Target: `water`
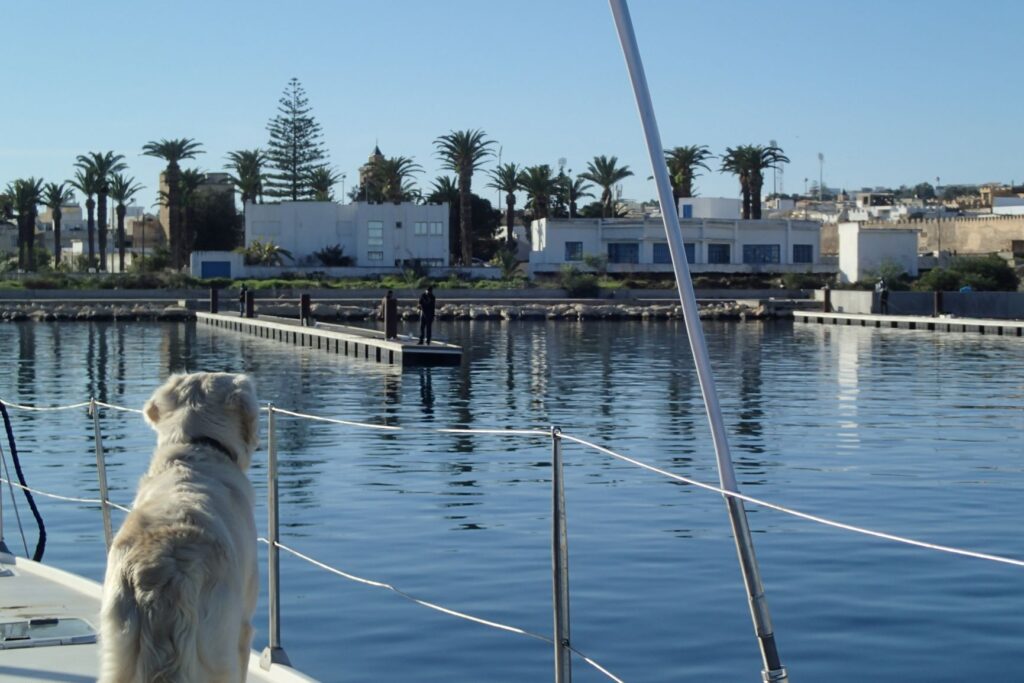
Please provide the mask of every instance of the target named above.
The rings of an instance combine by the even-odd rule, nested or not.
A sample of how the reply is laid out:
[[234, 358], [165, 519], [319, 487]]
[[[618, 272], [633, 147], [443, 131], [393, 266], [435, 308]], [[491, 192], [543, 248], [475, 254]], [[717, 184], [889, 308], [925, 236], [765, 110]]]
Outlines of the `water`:
[[[549, 441], [538, 438], [442, 435], [419, 429], [454, 426], [562, 428], [679, 474], [716, 482], [708, 428], [681, 324], [663, 322], [443, 323], [437, 333], [465, 346], [464, 366], [400, 371], [186, 324], [21, 324], [0, 326], [7, 360], [0, 369], [0, 397], [41, 406], [97, 399], [138, 408], [167, 372], [196, 369], [246, 371], [255, 376], [262, 399], [299, 412], [417, 428], [404, 434], [382, 433], [279, 417], [283, 542], [337, 567], [468, 613], [542, 633], [550, 633]], [[1024, 343], [1016, 339], [772, 323], [708, 324], [706, 328], [740, 485], [748, 493], [812, 513], [934, 542], [1022, 558], [1024, 385]], [[826, 528], [751, 506], [750, 518], [782, 658], [795, 681], [1019, 680], [1024, 614], [1019, 602], [1024, 576], [1019, 568], [914, 549]], [[574, 644], [627, 681], [759, 680], [760, 661], [721, 498], [567, 443], [565, 449]], [[383, 590], [345, 581], [283, 554], [283, 643], [295, 664], [326, 681], [541, 681], [553, 678], [549, 645], [428, 611]], [[62, 413], [14, 413], [19, 446], [31, 485], [65, 494], [97, 496], [91, 425], [83, 409]], [[100, 579], [104, 564], [100, 518], [94, 507], [40, 500], [50, 533], [48, 562]], [[107, 412], [101, 421], [113, 499], [127, 504], [152, 449], [153, 435], [136, 414]], [[266, 643], [265, 598], [260, 599], [255, 646]], [[259, 495], [265, 495], [263, 450], [251, 472]], [[577, 660], [576, 681], [606, 680]], [[8, 523], [7, 541], [20, 548], [20, 538]]]

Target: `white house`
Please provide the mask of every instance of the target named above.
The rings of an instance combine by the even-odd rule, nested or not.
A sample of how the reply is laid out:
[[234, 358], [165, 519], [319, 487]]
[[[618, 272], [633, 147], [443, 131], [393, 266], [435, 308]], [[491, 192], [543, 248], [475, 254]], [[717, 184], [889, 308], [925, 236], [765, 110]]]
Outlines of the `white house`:
[[686, 197], [678, 199], [678, 215], [680, 219], [689, 219], [706, 218], [735, 220], [741, 218], [742, 212], [742, 204], [741, 199], [717, 197]]
[[360, 202], [343, 205], [332, 202], [302, 202], [247, 205], [245, 219], [245, 241], [247, 245], [256, 240], [273, 243], [291, 253], [298, 264], [316, 265], [318, 261], [313, 254], [327, 246], [341, 245], [346, 255], [351, 256], [359, 267], [399, 266], [406, 262], [417, 260], [428, 266], [447, 266], [449, 262], [448, 205], [422, 205], [409, 202], [380, 204]]
[[839, 282], [847, 283], [856, 282], [874, 275], [883, 264], [890, 262], [899, 266], [912, 277], [918, 276], [918, 256], [917, 251], [919, 230], [907, 228], [894, 229], [884, 228], [867, 229], [854, 222], [845, 222], [838, 225], [839, 249]]
[[[681, 225], [687, 259], [692, 272], [832, 272], [834, 267], [822, 263], [820, 253], [820, 222], [777, 219], [762, 220], [682, 219]], [[602, 219], [542, 219], [532, 222], [531, 274], [556, 272], [565, 264], [584, 266], [587, 254], [607, 257], [609, 273], [641, 272], [672, 272], [672, 264], [662, 220]]]
[[[415, 261], [429, 267], [445, 267], [449, 265], [449, 209], [447, 204], [434, 205], [355, 202], [343, 205], [334, 202], [287, 201], [273, 204], [247, 204], [245, 210], [245, 244], [250, 245], [255, 241], [273, 244], [289, 252], [293, 257], [288, 266], [326, 269], [314, 253], [339, 244], [345, 255], [352, 258], [358, 273], [389, 272]], [[243, 269], [240, 255], [221, 252], [197, 252], [192, 259], [192, 271], [202, 277], [240, 277]]]

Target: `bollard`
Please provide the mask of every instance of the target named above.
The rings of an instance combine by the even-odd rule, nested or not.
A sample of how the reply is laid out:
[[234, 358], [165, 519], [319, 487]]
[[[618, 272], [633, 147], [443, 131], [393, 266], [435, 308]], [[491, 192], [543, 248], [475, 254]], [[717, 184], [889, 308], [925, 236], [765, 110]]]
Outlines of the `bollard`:
[[823, 312], [828, 313], [832, 312], [831, 299], [831, 289], [826, 282], [823, 291]]
[[300, 324], [304, 326], [311, 326], [311, 298], [308, 293], [300, 294]]
[[935, 291], [933, 294], [933, 317], [940, 317], [943, 311], [943, 291]]
[[219, 313], [219, 292], [217, 288], [211, 286], [210, 290], [209, 307], [209, 311], [211, 314], [215, 314]]
[[245, 293], [245, 318], [254, 318], [254, 292], [251, 290], [247, 290]]

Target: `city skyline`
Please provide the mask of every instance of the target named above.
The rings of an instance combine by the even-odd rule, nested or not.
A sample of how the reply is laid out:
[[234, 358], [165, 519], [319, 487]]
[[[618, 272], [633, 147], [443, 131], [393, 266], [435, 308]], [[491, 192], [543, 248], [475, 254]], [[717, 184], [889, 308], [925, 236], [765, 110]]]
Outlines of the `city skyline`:
[[[270, 2], [140, 6], [113, 0], [88, 6], [21, 4], [8, 8], [8, 35], [0, 47], [0, 60], [19, 66], [8, 73], [8, 105], [0, 114], [0, 186], [18, 177], [70, 178], [77, 154], [111, 150], [125, 155], [130, 174], [145, 186], [141, 203], [153, 205], [161, 161], [140, 155], [143, 143], [163, 138], [190, 137], [202, 143], [206, 153], [185, 166], [221, 172], [227, 151], [267, 145], [266, 125], [289, 78], [298, 77], [322, 126], [332, 168], [347, 175], [346, 192], [377, 143], [386, 156], [410, 156], [425, 169], [416, 182], [425, 191], [441, 171], [432, 140], [453, 129], [480, 128], [496, 141], [502, 162], [559, 164], [579, 174], [595, 155], [615, 155], [636, 174], [622, 183], [624, 197], [644, 201], [656, 195], [631, 91], [607, 4], [577, 0], [550, 5], [532, 0], [509, 7], [460, 0], [428, 5], [401, 0], [378, 4], [303, 2], [286, 15]], [[997, 1], [952, 22], [953, 3], [922, 5], [872, 2], [832, 6], [822, 15], [820, 3], [703, 3], [635, 0], [631, 8], [665, 147], [704, 143], [718, 156], [729, 146], [777, 141], [792, 161], [784, 170], [784, 192], [802, 192], [819, 178], [819, 154], [824, 154], [824, 184], [853, 191], [868, 186], [1008, 182], [1024, 178], [1017, 165], [1024, 139], [1015, 118], [1022, 98], [1013, 75], [1013, 29], [1024, 21], [1024, 6]], [[719, 173], [717, 158], [696, 182], [699, 195], [736, 197], [736, 177]], [[482, 172], [474, 177], [474, 191], [495, 204], [497, 195]]]

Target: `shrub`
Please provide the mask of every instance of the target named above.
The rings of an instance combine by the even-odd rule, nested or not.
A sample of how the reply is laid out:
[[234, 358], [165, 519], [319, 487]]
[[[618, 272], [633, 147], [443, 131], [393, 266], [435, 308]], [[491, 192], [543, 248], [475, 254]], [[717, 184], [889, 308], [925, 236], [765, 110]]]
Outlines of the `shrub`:
[[948, 269], [938, 268], [929, 271], [914, 284], [914, 289], [921, 291], [955, 291], [966, 285], [970, 285], [976, 291], [1017, 291], [1020, 281], [1014, 269], [1003, 259], [994, 255], [981, 257], [962, 257], [954, 260]]
[[593, 274], [580, 272], [575, 266], [569, 265], [564, 265], [561, 270], [559, 276], [559, 284], [566, 292], [570, 297], [584, 297], [586, 298], [598, 296], [600, 290], [597, 276]]
[[827, 279], [827, 276], [816, 275], [809, 272], [804, 273], [785, 273], [782, 277], [782, 283], [785, 289], [817, 289], [822, 287]]
[[324, 247], [324, 248], [312, 254], [326, 267], [345, 267], [352, 266], [356, 263], [353, 257], [345, 255], [343, 246], [339, 244]]

